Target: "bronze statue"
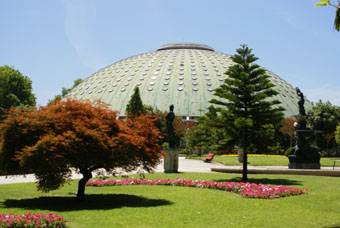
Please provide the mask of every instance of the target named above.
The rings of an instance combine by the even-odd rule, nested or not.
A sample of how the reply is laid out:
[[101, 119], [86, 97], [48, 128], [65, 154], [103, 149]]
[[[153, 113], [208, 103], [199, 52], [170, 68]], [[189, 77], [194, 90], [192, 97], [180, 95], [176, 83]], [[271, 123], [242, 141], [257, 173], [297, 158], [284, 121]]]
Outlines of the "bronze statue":
[[298, 87], [296, 87], [296, 92], [297, 94], [300, 98], [299, 102], [298, 100], [299, 110], [299, 114], [303, 116], [306, 116], [306, 114], [304, 106], [304, 102], [305, 102], [303, 93], [302, 93]]
[[175, 148], [175, 139], [173, 123], [175, 116], [174, 111], [173, 113], [174, 107], [174, 105], [170, 105], [170, 111], [166, 116], [166, 129], [168, 138], [169, 148]]

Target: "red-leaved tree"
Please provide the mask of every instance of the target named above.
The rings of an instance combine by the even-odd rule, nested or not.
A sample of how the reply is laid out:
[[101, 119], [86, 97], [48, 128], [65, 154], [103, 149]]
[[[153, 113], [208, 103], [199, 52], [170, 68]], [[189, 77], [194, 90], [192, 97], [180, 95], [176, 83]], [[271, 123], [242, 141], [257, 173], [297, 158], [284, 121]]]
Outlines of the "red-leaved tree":
[[148, 171], [152, 170], [158, 162], [162, 154], [158, 143], [161, 137], [159, 130], [155, 127], [153, 117], [149, 115], [144, 115], [125, 121], [116, 119], [116, 112], [108, 109], [106, 105], [100, 102], [82, 102], [74, 100], [65, 100], [52, 105], [34, 110], [15, 109], [9, 112], [8, 117], [0, 124], [0, 172], [7, 174], [21, 174], [34, 173], [38, 181], [38, 189], [44, 191], [57, 189], [70, 179], [73, 169], [84, 175], [78, 185], [77, 200], [84, 200], [86, 182], [92, 177], [92, 172], [101, 169], [114, 173], [119, 169], [130, 171], [140, 167]]

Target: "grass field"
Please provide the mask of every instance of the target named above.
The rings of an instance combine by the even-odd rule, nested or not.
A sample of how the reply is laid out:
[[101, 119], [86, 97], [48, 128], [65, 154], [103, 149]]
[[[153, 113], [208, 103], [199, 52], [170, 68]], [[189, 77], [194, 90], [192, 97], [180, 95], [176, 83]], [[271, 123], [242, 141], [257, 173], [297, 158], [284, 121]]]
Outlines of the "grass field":
[[[248, 165], [255, 166], [288, 166], [289, 161], [287, 157], [281, 157], [259, 156], [248, 156]], [[231, 166], [242, 165], [242, 163], [239, 163], [238, 160], [237, 156], [229, 157], [231, 156], [220, 156], [216, 155], [213, 159], [214, 162], [218, 162], [225, 165]], [[321, 166], [326, 167], [333, 167], [334, 163], [335, 158], [336, 159], [340, 160], [340, 158], [338, 157], [323, 157], [325, 158], [321, 158], [320, 162]], [[195, 159], [201, 159], [207, 156], [205, 155], [204, 155], [200, 157], [192, 157]], [[340, 162], [336, 162], [335, 167], [340, 167]]]
[[[77, 203], [74, 198], [78, 182], [74, 181], [59, 190], [48, 193], [37, 192], [34, 183], [0, 185], [0, 213], [6, 213], [10, 212], [19, 214], [29, 211], [37, 213], [57, 213], [68, 219], [70, 227], [138, 227], [142, 228], [147, 227], [228, 227], [289, 227], [328, 228], [340, 227], [340, 178], [329, 177], [274, 175], [249, 175], [250, 182], [260, 183], [272, 185], [286, 185], [299, 188], [309, 188], [309, 193], [305, 195], [270, 200], [241, 198], [238, 194], [215, 190], [183, 187], [155, 186], [126, 186], [104, 187], [86, 187], [87, 201], [82, 203]], [[176, 177], [190, 179], [222, 181], [240, 181], [241, 176], [236, 174], [200, 173], [188, 173], [170, 174], [157, 173], [145, 175], [147, 179], [175, 179]]]

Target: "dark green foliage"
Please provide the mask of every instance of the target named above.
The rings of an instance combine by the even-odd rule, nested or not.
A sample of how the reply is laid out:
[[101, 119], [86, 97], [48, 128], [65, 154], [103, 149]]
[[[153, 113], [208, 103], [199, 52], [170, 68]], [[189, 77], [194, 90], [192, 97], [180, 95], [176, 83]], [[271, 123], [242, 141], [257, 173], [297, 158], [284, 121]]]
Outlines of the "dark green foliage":
[[[226, 134], [224, 115], [219, 115], [220, 111], [222, 114], [224, 110], [222, 110], [213, 106], [210, 106], [206, 115], [202, 116], [197, 119], [197, 124], [193, 128], [186, 136], [185, 138], [187, 142], [186, 149], [187, 147], [187, 152], [197, 151], [199, 156], [203, 153], [207, 153], [211, 152], [217, 154], [218, 154], [220, 150], [226, 150], [228, 147], [230, 150], [230, 142], [231, 138]], [[233, 146], [231, 144], [231, 149]]]
[[134, 90], [134, 92], [130, 99], [130, 100], [126, 107], [126, 112], [127, 116], [131, 116], [135, 117], [145, 113], [143, 103], [140, 96], [139, 88], [137, 85]]
[[328, 143], [328, 147], [331, 148], [336, 146], [334, 139], [331, 139], [327, 144], [327, 135], [332, 133], [334, 137], [334, 132], [336, 128], [340, 121], [340, 108], [333, 105], [328, 101], [324, 103], [321, 100], [308, 112], [310, 127], [315, 130], [321, 130], [321, 133], [316, 135], [315, 139], [317, 147], [320, 149], [326, 150]]
[[[12, 107], [16, 107], [21, 105], [28, 106], [36, 106], [36, 99], [32, 91], [32, 82], [27, 76], [23, 76], [19, 71], [6, 65], [4, 66], [0, 66], [0, 108], [8, 109]], [[0, 110], [0, 115], [3, 115], [3, 111]]]
[[278, 128], [283, 117], [283, 108], [279, 106], [280, 102], [275, 99], [270, 101], [267, 99], [278, 94], [273, 88], [275, 86], [270, 82], [269, 77], [264, 69], [254, 63], [258, 58], [251, 54], [252, 49], [250, 49], [245, 45], [241, 45], [241, 48], [237, 49], [237, 54], [231, 57], [235, 65], [231, 66], [225, 74], [229, 76], [220, 87], [216, 89], [214, 95], [222, 99], [214, 99], [209, 102], [224, 107], [229, 111], [224, 113], [225, 125], [227, 133], [231, 138], [231, 141], [236, 145], [240, 145], [245, 151], [244, 155], [243, 178], [245, 181], [247, 178], [247, 152], [251, 147], [260, 152], [266, 151], [268, 147], [273, 145], [273, 136], [276, 128]]
[[[334, 26], [337, 31], [340, 31], [340, 9], [339, 7], [336, 11], [335, 21], [334, 22]], [[339, 2], [339, 6], [340, 8], [340, 4]]]

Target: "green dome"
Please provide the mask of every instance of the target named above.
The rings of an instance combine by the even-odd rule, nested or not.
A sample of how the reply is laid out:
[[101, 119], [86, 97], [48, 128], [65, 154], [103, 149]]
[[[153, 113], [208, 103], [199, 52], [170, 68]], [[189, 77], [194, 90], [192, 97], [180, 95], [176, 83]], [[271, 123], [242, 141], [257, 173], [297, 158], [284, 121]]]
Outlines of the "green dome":
[[[171, 104], [175, 106], [174, 112], [179, 116], [194, 117], [203, 115], [207, 111], [207, 107], [211, 105], [209, 102], [213, 97], [213, 90], [221, 85], [227, 76], [223, 74], [233, 63], [230, 55], [213, 51], [215, 50], [207, 45], [184, 42], [164, 45], [153, 52], [149, 52], [124, 59], [102, 69], [87, 78], [66, 96], [75, 99], [88, 99], [92, 100], [99, 99], [110, 105], [113, 110], [118, 110], [121, 116], [125, 116], [125, 108], [136, 86], [140, 86], [141, 97], [144, 104], [150, 105], [163, 111], [168, 111]], [[285, 109], [285, 117], [299, 114], [297, 102], [299, 98], [296, 94], [295, 88], [280, 77], [269, 71], [267, 71], [271, 81], [279, 93], [275, 98], [281, 101], [282, 105]], [[305, 109], [311, 109], [311, 103], [306, 100]]]

